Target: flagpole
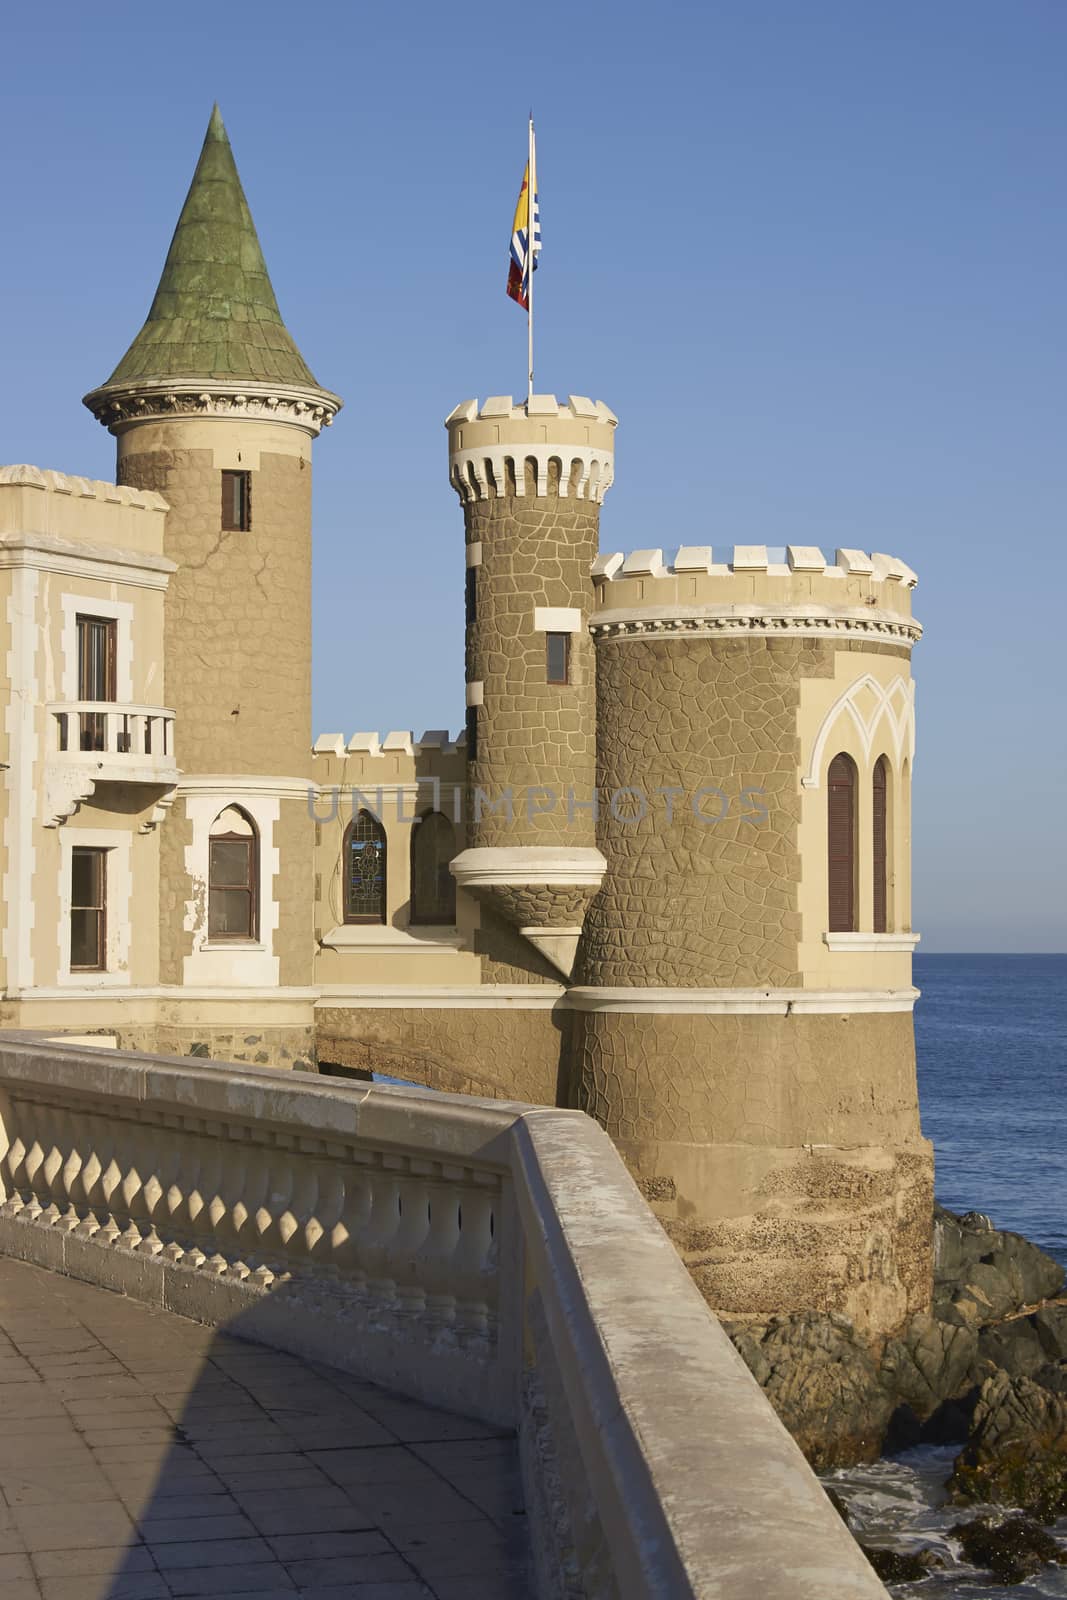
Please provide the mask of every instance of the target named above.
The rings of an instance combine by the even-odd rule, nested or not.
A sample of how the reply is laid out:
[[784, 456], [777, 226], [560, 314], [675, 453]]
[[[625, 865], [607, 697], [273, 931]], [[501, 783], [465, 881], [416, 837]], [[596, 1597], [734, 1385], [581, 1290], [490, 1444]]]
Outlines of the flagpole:
[[527, 305], [528, 313], [528, 404], [532, 399], [534, 388], [533, 300], [534, 284], [534, 272], [536, 260], [534, 247], [535, 239], [535, 215], [534, 210], [536, 189], [534, 126], [531, 110], [529, 121], [527, 217], [527, 252], [528, 274]]

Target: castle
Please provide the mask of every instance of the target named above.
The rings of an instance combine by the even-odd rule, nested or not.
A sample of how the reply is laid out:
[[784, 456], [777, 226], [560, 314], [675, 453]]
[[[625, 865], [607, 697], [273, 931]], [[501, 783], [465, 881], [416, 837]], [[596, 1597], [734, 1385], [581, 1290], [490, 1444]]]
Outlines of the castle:
[[215, 111], [146, 323], [110, 377], [84, 401], [117, 441], [114, 485], [23, 465], [0, 468], [0, 615], [7, 683], [2, 818], [2, 1022], [141, 1049], [306, 1069], [376, 1071], [441, 1089], [585, 1108], [607, 1128], [712, 1305], [737, 1313], [837, 1308], [877, 1333], [929, 1304], [932, 1156], [919, 1127], [912, 1021], [908, 800], [913, 747], [911, 568], [887, 554], [754, 546], [599, 553], [600, 506], [612, 483], [616, 418], [604, 402], [539, 395], [463, 402], [447, 419], [449, 474], [465, 523], [466, 721], [463, 731], [310, 736], [311, 447], [342, 401], [317, 383], [282, 321], [221, 119]]

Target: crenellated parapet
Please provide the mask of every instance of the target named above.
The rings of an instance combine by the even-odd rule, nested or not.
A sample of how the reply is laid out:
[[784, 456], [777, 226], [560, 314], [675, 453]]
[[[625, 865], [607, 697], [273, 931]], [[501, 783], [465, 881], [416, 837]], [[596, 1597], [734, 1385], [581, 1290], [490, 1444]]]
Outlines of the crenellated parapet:
[[450, 479], [462, 502], [467, 502], [508, 495], [539, 497], [549, 495], [601, 503], [613, 480], [615, 415], [604, 402], [573, 395], [561, 404], [554, 395], [533, 395], [528, 402], [515, 406], [511, 396], [493, 396], [480, 405], [474, 398], [456, 407], [448, 418]]
[[589, 623], [594, 638], [681, 634], [690, 636], [793, 635], [804, 637], [849, 634], [909, 646], [921, 636], [921, 628], [911, 615], [911, 592], [919, 580], [912, 568], [895, 556], [838, 548], [831, 562], [819, 547], [773, 547], [747, 545], [714, 549], [710, 546], [682, 546], [668, 562], [661, 548], [600, 554], [591, 569], [597, 601]]

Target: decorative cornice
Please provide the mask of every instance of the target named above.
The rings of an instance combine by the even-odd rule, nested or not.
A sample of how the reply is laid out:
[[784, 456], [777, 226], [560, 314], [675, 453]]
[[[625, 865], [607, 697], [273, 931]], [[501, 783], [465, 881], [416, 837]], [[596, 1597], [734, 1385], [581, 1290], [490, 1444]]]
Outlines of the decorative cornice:
[[451, 861], [450, 870], [458, 885], [463, 888], [524, 887], [530, 886], [599, 887], [606, 869], [606, 860], [596, 848], [566, 848], [551, 846], [520, 846], [516, 847], [478, 847], [465, 850]]
[[689, 637], [717, 637], [743, 635], [750, 637], [790, 635], [806, 637], [824, 637], [828, 635], [856, 635], [910, 647], [923, 635], [921, 625], [911, 619], [879, 609], [857, 608], [751, 606], [698, 606], [686, 610], [660, 607], [630, 608], [599, 612], [590, 619], [589, 628], [593, 638], [644, 638], [649, 636], [682, 635]]
[[129, 383], [107, 384], [85, 396], [83, 402], [100, 422], [116, 435], [141, 422], [184, 417], [260, 420], [296, 427], [314, 437], [322, 427], [329, 426], [343, 403], [340, 397], [322, 389], [287, 384], [189, 379], [147, 379]]

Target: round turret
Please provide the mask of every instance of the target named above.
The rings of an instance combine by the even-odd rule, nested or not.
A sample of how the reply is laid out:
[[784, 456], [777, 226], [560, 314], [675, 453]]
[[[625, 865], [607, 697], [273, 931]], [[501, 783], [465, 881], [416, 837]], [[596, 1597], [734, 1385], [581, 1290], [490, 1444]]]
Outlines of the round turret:
[[912, 1026], [909, 821], [914, 729], [909, 654], [921, 631], [910, 613], [915, 574], [896, 558], [841, 549], [832, 562], [814, 548], [735, 547], [716, 560], [710, 547], [683, 547], [669, 563], [659, 549], [600, 556], [593, 569], [598, 596], [589, 622], [597, 658], [599, 846], [607, 861], [603, 884], [587, 911], [567, 1003], [576, 1010], [570, 1097], [606, 1126], [682, 1247], [701, 1252], [700, 1280], [714, 1306], [753, 1313], [834, 1306], [883, 1331], [929, 1303], [931, 1156], [919, 1127]]
[[463, 504], [466, 528], [468, 828], [470, 847], [452, 863], [456, 880], [521, 930], [558, 969], [568, 972], [587, 903], [600, 881], [604, 864], [595, 842], [595, 658], [587, 626], [594, 595], [591, 572], [598, 544], [600, 502], [612, 482], [615, 416], [603, 403], [573, 396], [561, 405], [554, 396], [536, 396], [516, 407], [509, 396], [463, 403], [448, 418], [450, 478]]

